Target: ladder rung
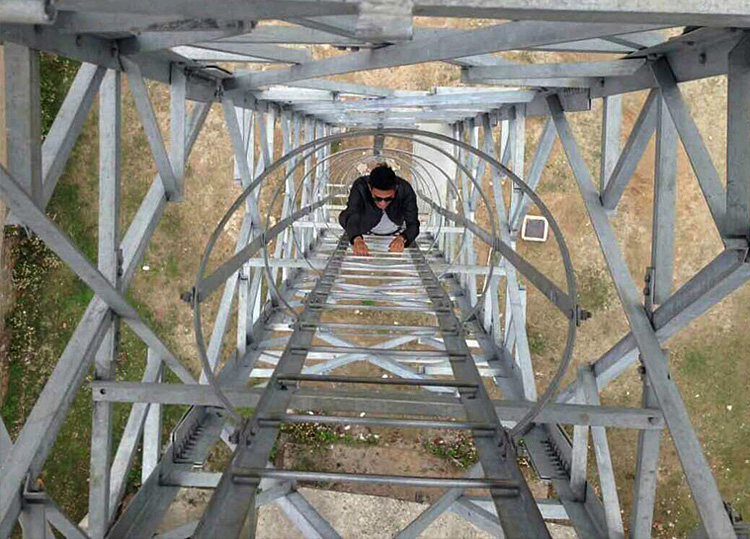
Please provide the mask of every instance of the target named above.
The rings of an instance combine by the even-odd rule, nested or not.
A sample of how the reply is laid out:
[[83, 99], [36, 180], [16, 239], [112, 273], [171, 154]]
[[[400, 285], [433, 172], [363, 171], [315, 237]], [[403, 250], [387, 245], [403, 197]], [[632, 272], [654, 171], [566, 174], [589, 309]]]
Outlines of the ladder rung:
[[302, 471], [303, 470], [278, 470], [265, 468], [235, 467], [232, 470], [232, 478], [234, 482], [243, 483], [256, 483], [264, 478], [307, 481], [338, 482], [398, 485], [433, 488], [461, 488], [465, 489], [480, 488], [508, 491], [508, 494], [518, 495], [519, 489], [519, 483], [515, 481], [504, 479], [484, 478], [457, 478], [423, 477], [399, 475], [365, 474]]
[[[303, 323], [301, 325], [302, 329], [317, 329], [321, 331], [356, 331], [360, 330], [389, 331], [393, 330], [404, 331], [428, 332], [440, 335], [440, 328], [437, 326], [416, 326], [384, 325], [351, 324], [339, 323], [323, 323], [315, 324]], [[284, 324], [272, 325], [271, 329], [276, 331], [289, 329]]]
[[365, 377], [355, 377], [328, 375], [293, 374], [280, 374], [275, 378], [279, 382], [303, 382], [301, 381], [316, 382], [345, 383], [362, 384], [397, 385], [443, 387], [468, 388], [478, 388], [478, 384], [473, 382], [467, 382], [451, 380], [420, 379], [387, 378]]
[[[441, 358], [450, 357], [452, 358], [454, 354], [439, 350], [391, 349], [367, 347], [329, 346], [311, 346], [303, 348], [294, 348], [293, 351], [299, 350], [303, 350], [309, 353], [322, 352], [326, 352], [338, 354], [363, 354], [380, 355], [404, 357], [408, 358], [413, 356]], [[463, 354], [464, 358], [467, 355]]]
[[260, 426], [275, 426], [281, 423], [302, 423], [343, 424], [359, 426], [378, 426], [400, 428], [446, 429], [455, 430], [475, 430], [481, 433], [488, 431], [496, 431], [501, 426], [488, 423], [482, 423], [462, 421], [428, 420], [367, 417], [334, 416], [294, 414], [285, 414], [281, 416], [258, 419]]
[[420, 312], [425, 314], [446, 313], [450, 312], [449, 307], [444, 307], [405, 305], [400, 306], [386, 305], [353, 304], [331, 303], [319, 304], [309, 304], [308, 308], [312, 309], [351, 310], [385, 311], [406, 312]]

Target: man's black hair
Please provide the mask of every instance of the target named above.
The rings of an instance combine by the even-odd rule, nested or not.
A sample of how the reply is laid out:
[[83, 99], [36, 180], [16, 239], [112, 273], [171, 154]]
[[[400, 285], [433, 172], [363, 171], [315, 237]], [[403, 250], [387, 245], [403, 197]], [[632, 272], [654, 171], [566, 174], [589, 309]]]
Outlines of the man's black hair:
[[373, 188], [386, 191], [389, 190], [396, 189], [397, 185], [397, 177], [394, 171], [386, 164], [381, 164], [372, 169], [369, 175], [369, 185]]

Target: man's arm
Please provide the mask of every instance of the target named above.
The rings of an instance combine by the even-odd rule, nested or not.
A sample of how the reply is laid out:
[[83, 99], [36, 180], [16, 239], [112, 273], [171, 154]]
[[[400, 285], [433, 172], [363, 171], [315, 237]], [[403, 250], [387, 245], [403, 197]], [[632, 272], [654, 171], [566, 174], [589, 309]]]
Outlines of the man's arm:
[[403, 208], [404, 213], [405, 229], [401, 234], [405, 240], [405, 246], [407, 247], [412, 244], [414, 240], [418, 237], [420, 229], [420, 224], [418, 218], [417, 197], [412, 187], [407, 182], [408, 188], [406, 191], [406, 195]]
[[344, 229], [350, 242], [353, 243], [356, 238], [361, 236], [365, 231], [361, 231], [361, 218], [364, 213], [364, 206], [365, 202], [356, 184], [360, 180], [356, 180], [350, 190], [346, 207], [339, 215], [339, 222]]

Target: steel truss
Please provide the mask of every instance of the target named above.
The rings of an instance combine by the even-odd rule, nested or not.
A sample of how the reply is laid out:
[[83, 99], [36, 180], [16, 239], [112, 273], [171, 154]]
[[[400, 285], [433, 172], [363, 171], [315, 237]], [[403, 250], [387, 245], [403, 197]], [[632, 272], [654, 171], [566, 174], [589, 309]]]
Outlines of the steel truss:
[[[275, 502], [307, 537], [338, 537], [338, 533], [297, 490], [300, 481], [398, 484], [442, 488], [445, 493], [397, 536], [416, 537], [449, 510], [497, 537], [547, 537], [546, 520], [567, 521], [583, 537], [648, 537], [652, 530], [661, 429], [668, 428], [703, 525], [698, 533], [722, 539], [747, 534], [747, 529], [723, 501], [661, 347], [667, 340], [750, 279], [750, 35], [750, 8], [740, 0], [710, 4], [691, 0], [647, 9], [642, 2], [601, 0], [595, 7], [567, 1], [307, 2], [87, 1], [11, 0], [0, 5], [0, 36], [4, 41], [8, 163], [0, 169], [0, 194], [10, 208], [9, 224], [23, 224], [40, 238], [96, 293], [21, 430], [12, 438], [0, 417], [0, 537], [8, 537], [19, 522], [25, 537], [98, 537], [152, 537], [182, 487], [216, 489], [202, 517], [163, 534], [167, 537], [254, 535], [258, 507]], [[245, 190], [212, 236], [195, 288], [185, 296], [195, 310], [201, 372], [171, 351], [130, 304], [125, 294], [166, 205], [184, 201], [186, 163], [212, 105], [219, 102], [235, 158], [235, 179]], [[471, 432], [480, 461], [463, 479], [275, 470], [267, 462], [282, 424], [311, 421], [305, 410], [324, 410], [314, 422], [378, 427], [463, 429]], [[630, 332], [597, 360], [578, 368], [576, 381], [554, 393], [571, 358], [575, 327], [587, 318], [577, 299], [567, 249], [555, 221], [535, 192], [556, 140], [561, 142], [629, 324]], [[335, 219], [358, 166], [385, 159], [401, 168], [419, 193], [423, 234], [403, 255], [388, 253], [386, 240], [371, 240], [372, 257], [354, 259]], [[99, 252], [94, 266], [44, 212], [97, 94], [99, 98]], [[94, 369], [89, 508], [85, 527], [74, 522], [36, 483], [72, 402], [90, 368]], [[678, 141], [683, 145], [725, 249], [675, 292], [673, 286]], [[652, 253], [645, 296], [634, 283], [610, 221], [650, 140], [656, 137]], [[126, 77], [158, 171], [128, 231], [119, 231], [122, 73]], [[570, 331], [558, 373], [549, 388], [538, 388], [526, 328], [526, 285], [537, 287], [566, 321]], [[679, 84], [712, 76], [727, 77], [727, 180], [723, 186]], [[466, 87], [403, 91], [328, 80], [327, 76], [440, 61], [460, 67]], [[532, 204], [549, 217], [569, 280], [564, 291], [514, 250], [518, 231]], [[39, 50], [61, 54], [83, 62], [47, 137], [41, 138]], [[612, 427], [638, 429], [633, 503], [628, 522], [622, 518], [607, 432]], [[595, 182], [568, 123], [569, 115], [590, 110], [592, 99], [603, 99], [600, 168]], [[141, 383], [119, 381], [114, 364], [120, 323], [126, 323], [149, 347]], [[601, 405], [599, 392], [638, 361], [643, 387], [642, 408]], [[605, 62], [520, 64], [492, 54], [506, 51], [553, 51], [609, 54]], [[325, 319], [352, 310], [432, 315], [432, 325], [360, 324]], [[242, 217], [234, 255], [206, 276], [207, 256], [233, 213]], [[513, 19], [509, 22], [464, 31], [415, 25], [413, 15]], [[163, 139], [146, 86], [147, 79], [170, 85], [170, 140]], [[650, 91], [624, 146], [620, 147], [623, 93]], [[554, 487], [556, 499], [534, 499], [518, 464], [519, 451], [529, 458], [537, 476]], [[195, 471], [218, 442], [233, 448], [233, 458], [223, 474]], [[284, 177], [270, 205], [278, 208], [276, 222], [259, 212], [259, 193], [273, 173]], [[165, 445], [161, 439], [162, 407], [177, 404], [191, 405]], [[118, 448], [112, 447], [113, 402], [133, 403]], [[386, 379], [345, 376], [330, 372], [363, 360], [387, 373]], [[209, 61], [294, 64], [274, 70], [225, 72]], [[526, 171], [526, 117], [547, 118]], [[210, 336], [204, 340], [200, 305], [222, 288]], [[142, 486], [125, 507], [121, 500], [140, 447]], [[335, 58], [315, 60], [308, 49], [283, 46], [318, 44], [355, 49]], [[594, 491], [588, 465], [590, 430], [600, 493]], [[420, 123], [438, 123], [449, 136], [413, 130]], [[282, 159], [274, 162], [274, 133], [281, 131]], [[164, 383], [165, 367], [177, 374], [181, 384]], [[343, 141], [364, 145], [339, 151], [332, 144]], [[255, 408], [249, 421], [236, 414], [240, 407]], [[236, 324], [236, 343], [226, 344], [225, 335]], [[483, 377], [503, 395], [492, 399]], [[663, 30], [686, 26], [669, 40]], [[220, 366], [224, 346], [231, 346], [229, 359]], [[483, 498], [465, 491], [484, 488]], [[264, 24], [277, 18], [292, 25]], [[308, 382], [338, 384], [323, 389]], [[362, 336], [381, 341], [362, 345]]]

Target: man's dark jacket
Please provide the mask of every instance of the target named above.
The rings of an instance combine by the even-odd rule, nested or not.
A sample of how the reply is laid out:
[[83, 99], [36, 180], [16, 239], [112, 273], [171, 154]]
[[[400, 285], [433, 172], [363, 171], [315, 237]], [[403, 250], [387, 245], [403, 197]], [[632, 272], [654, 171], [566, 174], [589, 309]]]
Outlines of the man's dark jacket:
[[[369, 189], [366, 176], [362, 176], [352, 184], [346, 208], [339, 214], [339, 222], [346, 232], [351, 243], [357, 237], [366, 234], [380, 222], [384, 211], [376, 206]], [[419, 227], [417, 203], [417, 197], [411, 185], [402, 178], [397, 178], [397, 188], [394, 199], [387, 207], [385, 211], [391, 221], [400, 227], [405, 223], [405, 228], [401, 234], [405, 240], [405, 246], [409, 246], [419, 234]]]

